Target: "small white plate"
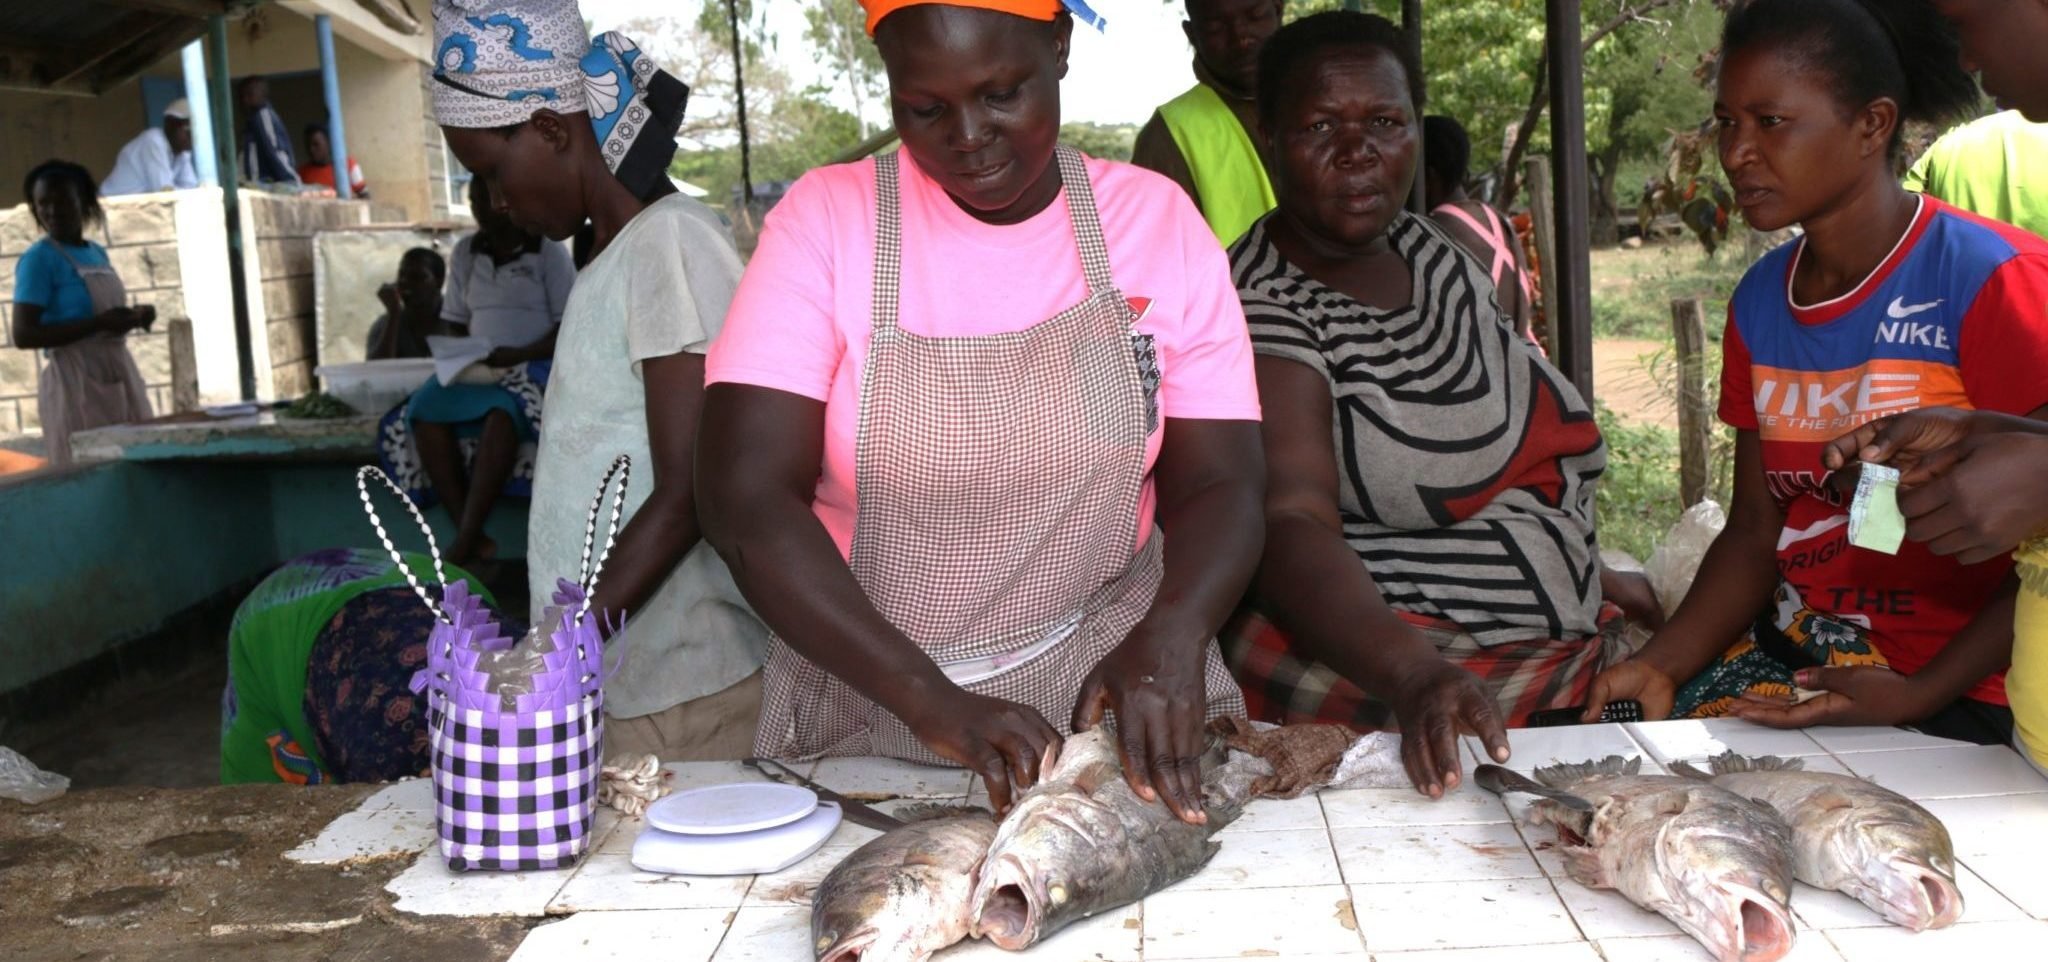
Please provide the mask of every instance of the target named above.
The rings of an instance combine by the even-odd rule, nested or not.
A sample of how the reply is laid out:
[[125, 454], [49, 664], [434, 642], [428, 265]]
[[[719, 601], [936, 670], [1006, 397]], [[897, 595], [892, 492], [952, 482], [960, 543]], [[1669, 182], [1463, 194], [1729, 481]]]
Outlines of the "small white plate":
[[748, 833], [719, 835], [685, 834], [663, 831], [651, 824], [642, 830], [632, 849], [631, 864], [642, 871], [666, 874], [709, 876], [759, 875], [780, 871], [817, 851], [833, 834], [842, 819], [838, 805], [820, 802], [808, 815], [792, 823]]
[[722, 835], [752, 832], [790, 824], [812, 813], [818, 806], [817, 796], [810, 789], [776, 782], [756, 782], [750, 781], [711, 786], [680, 792], [655, 802], [647, 809], [646, 818], [650, 825], [665, 832], [698, 835]]

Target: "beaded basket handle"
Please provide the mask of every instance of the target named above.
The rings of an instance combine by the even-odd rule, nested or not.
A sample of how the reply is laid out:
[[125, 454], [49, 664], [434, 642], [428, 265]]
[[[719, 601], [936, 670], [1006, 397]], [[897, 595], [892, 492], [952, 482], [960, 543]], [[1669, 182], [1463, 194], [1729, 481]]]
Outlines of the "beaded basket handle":
[[450, 623], [441, 607], [426, 589], [394, 544], [372, 502], [369, 485], [372, 478], [382, 482], [407, 508], [426, 539], [433, 566], [436, 585], [445, 588], [447, 580], [441, 554], [434, 535], [419, 508], [385, 472], [374, 466], [364, 466], [358, 471], [356, 480], [362, 504], [385, 549], [405, 576], [412, 589], [421, 599], [436, 619], [444, 623]]
[[[602, 478], [588, 514], [579, 575], [579, 585], [584, 592], [585, 604], [575, 617], [578, 625], [588, 612], [599, 577], [613, 547], [620, 527], [630, 476], [630, 456], [621, 453], [615, 459]], [[612, 490], [614, 478], [618, 482], [611, 503], [610, 516], [602, 551], [597, 553], [593, 564], [593, 553], [596, 549], [598, 521], [603, 514], [606, 493]]]

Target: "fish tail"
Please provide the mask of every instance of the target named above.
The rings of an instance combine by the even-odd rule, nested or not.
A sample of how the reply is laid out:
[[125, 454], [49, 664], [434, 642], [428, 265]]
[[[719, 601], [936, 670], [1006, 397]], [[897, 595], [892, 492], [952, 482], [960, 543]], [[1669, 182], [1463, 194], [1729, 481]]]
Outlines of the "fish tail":
[[1793, 771], [1803, 770], [1804, 764], [1801, 759], [1772, 756], [1745, 757], [1730, 751], [1713, 757], [1710, 761], [1710, 770], [1716, 775], [1750, 772]]
[[1641, 758], [1624, 758], [1619, 755], [1610, 755], [1601, 760], [1572, 763], [1562, 763], [1536, 768], [1533, 774], [1537, 781], [1551, 787], [1566, 787], [1577, 782], [1600, 776], [1636, 775], [1640, 773]]

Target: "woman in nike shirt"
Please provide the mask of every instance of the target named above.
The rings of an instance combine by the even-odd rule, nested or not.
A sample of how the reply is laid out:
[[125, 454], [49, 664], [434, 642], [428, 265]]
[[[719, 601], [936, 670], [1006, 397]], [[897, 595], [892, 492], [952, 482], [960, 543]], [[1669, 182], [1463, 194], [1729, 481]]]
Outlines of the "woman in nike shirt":
[[1902, 123], [1952, 119], [1977, 103], [1976, 85], [1959, 64], [1954, 35], [1926, 4], [1912, 0], [1753, 0], [1732, 12], [1725, 27], [1716, 100], [1720, 158], [1750, 226], [1765, 231], [1800, 223], [1805, 237], [1768, 254], [1749, 270], [1730, 300], [1719, 416], [1738, 431], [1733, 511], [1682, 607], [1641, 652], [1595, 679], [1588, 720], [1612, 699], [1638, 699], [1648, 717], [1734, 715], [1767, 725], [1909, 725], [1932, 734], [1990, 744], [2009, 741], [2012, 725], [2001, 674], [2010, 654], [2014, 589], [2009, 558], [1966, 565], [1909, 541], [1893, 555], [1849, 543], [1848, 506], [1857, 471], [1826, 472], [1820, 458], [1828, 441], [1880, 417], [1935, 404], [2041, 416], [2048, 393], [2048, 242], [1900, 188], [1895, 174]]

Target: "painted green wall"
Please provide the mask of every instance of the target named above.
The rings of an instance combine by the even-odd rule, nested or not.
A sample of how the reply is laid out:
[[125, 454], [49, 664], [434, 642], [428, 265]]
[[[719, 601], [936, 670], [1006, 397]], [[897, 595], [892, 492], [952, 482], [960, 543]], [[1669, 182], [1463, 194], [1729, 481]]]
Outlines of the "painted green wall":
[[[171, 617], [306, 551], [341, 546], [381, 547], [357, 497], [353, 465], [329, 463], [241, 463], [209, 461], [107, 463], [0, 484], [0, 691], [12, 690], [157, 630]], [[523, 499], [501, 500], [488, 529], [506, 558], [524, 556], [526, 509]], [[421, 549], [424, 542], [397, 498], [386, 492], [376, 503], [394, 540], [405, 550]], [[428, 512], [444, 546], [452, 533], [443, 511]]]

